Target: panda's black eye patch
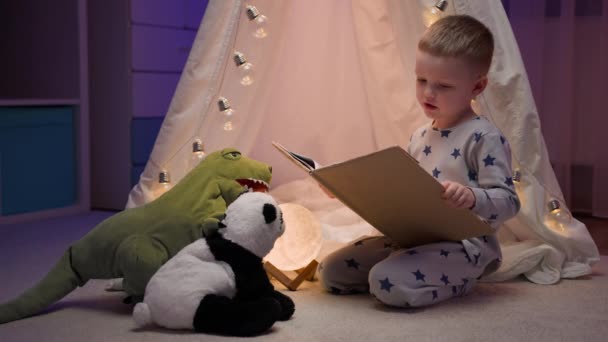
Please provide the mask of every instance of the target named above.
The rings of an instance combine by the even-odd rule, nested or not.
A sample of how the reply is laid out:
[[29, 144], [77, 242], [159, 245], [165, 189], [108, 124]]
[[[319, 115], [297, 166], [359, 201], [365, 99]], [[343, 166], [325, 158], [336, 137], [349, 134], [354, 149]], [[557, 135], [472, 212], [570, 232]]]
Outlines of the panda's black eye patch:
[[274, 221], [277, 217], [277, 211], [274, 205], [267, 203], [265, 203], [263, 209], [263, 213], [265, 220], [266, 223], [268, 224]]

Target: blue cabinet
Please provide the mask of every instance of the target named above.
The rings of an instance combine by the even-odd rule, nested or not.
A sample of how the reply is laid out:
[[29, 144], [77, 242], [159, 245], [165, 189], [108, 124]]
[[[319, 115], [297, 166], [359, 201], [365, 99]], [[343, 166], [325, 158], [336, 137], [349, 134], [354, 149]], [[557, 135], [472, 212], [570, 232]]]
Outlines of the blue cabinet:
[[77, 171], [75, 141], [74, 110], [72, 106], [38, 106], [20, 107], [0, 107], [0, 215], [12, 215], [70, 206], [77, 203]]

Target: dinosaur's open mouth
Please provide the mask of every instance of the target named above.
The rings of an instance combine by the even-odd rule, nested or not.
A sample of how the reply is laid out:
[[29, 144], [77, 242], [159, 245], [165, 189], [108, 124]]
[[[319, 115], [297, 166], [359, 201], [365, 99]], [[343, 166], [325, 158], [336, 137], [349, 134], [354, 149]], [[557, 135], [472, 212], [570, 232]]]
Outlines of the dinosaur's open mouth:
[[237, 179], [236, 181], [241, 185], [248, 189], [248, 191], [253, 192], [268, 192], [269, 187], [268, 183], [265, 182], [261, 180], [250, 178], [246, 179]]

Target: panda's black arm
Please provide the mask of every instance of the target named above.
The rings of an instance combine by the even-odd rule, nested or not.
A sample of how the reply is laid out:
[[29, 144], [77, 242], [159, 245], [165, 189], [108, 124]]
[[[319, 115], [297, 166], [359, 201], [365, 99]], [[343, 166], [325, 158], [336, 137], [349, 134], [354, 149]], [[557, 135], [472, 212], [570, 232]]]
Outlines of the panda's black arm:
[[270, 282], [262, 264], [262, 259], [239, 245], [229, 240], [225, 239], [218, 234], [206, 238], [209, 247], [216, 260], [223, 261], [229, 264], [235, 275], [236, 289], [237, 291], [235, 299], [245, 300], [254, 299], [264, 296], [268, 296], [274, 292], [274, 287]]
[[283, 321], [287, 320], [294, 314], [295, 310], [295, 305], [291, 298], [275, 290], [272, 292], [271, 297], [278, 301], [281, 306], [281, 314], [279, 320]]

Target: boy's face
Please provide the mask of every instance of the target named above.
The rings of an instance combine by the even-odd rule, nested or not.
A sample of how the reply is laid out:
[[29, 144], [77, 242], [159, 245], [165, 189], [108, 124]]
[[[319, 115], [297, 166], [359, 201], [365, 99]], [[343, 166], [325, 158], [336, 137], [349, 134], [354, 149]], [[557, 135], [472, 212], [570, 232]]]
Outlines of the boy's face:
[[427, 116], [434, 121], [437, 128], [446, 128], [451, 127], [470, 117], [474, 114], [470, 106], [471, 99], [483, 91], [488, 79], [463, 59], [450, 57], [437, 57], [417, 50], [415, 71], [416, 75], [416, 94], [417, 100]]

